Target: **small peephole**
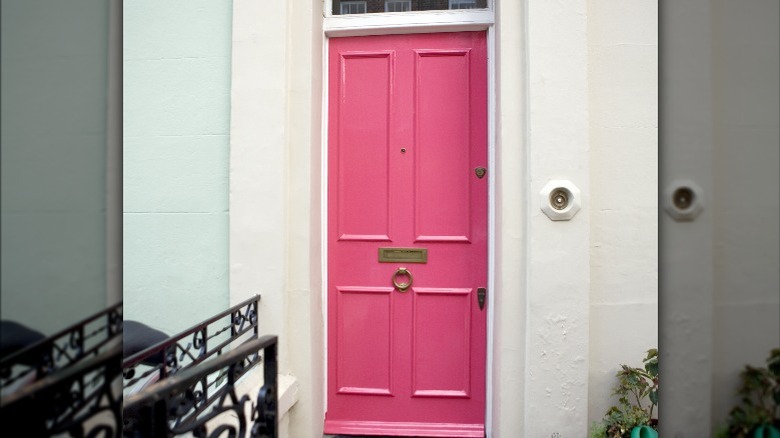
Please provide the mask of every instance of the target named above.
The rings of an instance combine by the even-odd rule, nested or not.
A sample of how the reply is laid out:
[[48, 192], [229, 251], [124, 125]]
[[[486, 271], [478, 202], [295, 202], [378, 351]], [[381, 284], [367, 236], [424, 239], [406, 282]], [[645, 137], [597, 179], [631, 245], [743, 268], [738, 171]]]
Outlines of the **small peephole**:
[[693, 204], [695, 195], [693, 191], [688, 187], [680, 187], [674, 191], [673, 196], [673, 202], [676, 208], [683, 210], [687, 210]]

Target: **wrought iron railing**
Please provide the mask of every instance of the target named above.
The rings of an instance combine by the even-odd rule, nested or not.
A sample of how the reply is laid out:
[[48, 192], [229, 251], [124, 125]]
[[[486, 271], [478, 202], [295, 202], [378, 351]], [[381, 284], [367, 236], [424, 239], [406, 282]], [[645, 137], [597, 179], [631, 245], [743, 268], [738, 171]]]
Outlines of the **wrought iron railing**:
[[24, 378], [34, 377], [29, 380], [38, 380], [70, 366], [85, 357], [95, 355], [111, 342], [121, 343], [122, 319], [122, 303], [120, 302], [85, 319], [63, 330], [0, 359], [0, 388], [6, 389]]
[[[220, 355], [230, 345], [234, 346], [251, 339], [258, 338], [258, 307], [260, 296], [256, 295], [251, 298], [156, 344], [125, 358], [122, 364], [125, 390], [132, 387], [152, 374], [157, 373], [160, 380], [202, 362], [215, 355]], [[157, 356], [165, 358], [160, 362], [143, 369], [142, 364], [152, 358]]]
[[[277, 437], [277, 337], [269, 335], [250, 340], [222, 355], [186, 368], [136, 393], [125, 396], [124, 403], [125, 417], [124, 436], [135, 438], [157, 438], [188, 434], [197, 437]], [[241, 395], [237, 387], [237, 381], [261, 360], [264, 364], [264, 382], [254, 399], [247, 394]]]
[[[228, 431], [227, 436], [276, 437], [277, 401], [276, 336], [258, 337], [258, 307], [260, 296], [255, 296], [184, 331], [122, 360], [122, 304], [117, 304], [64, 330], [0, 359], [0, 387], [4, 393], [0, 400], [4, 436], [32, 436], [113, 437], [121, 435], [135, 437], [166, 437], [189, 433], [197, 437], [217, 437]], [[264, 381], [259, 389], [250, 385], [238, 386], [238, 380], [260, 361], [264, 361]], [[142, 377], [157, 373], [161, 380], [134, 393], [124, 391]], [[151, 367], [136, 378], [135, 371], [153, 355], [164, 358], [161, 364]]]
[[117, 437], [121, 429], [121, 353], [122, 307], [120, 302], [58, 333], [11, 354], [0, 361], [0, 376], [3, 388], [7, 392], [0, 400], [4, 436], [34, 436]]

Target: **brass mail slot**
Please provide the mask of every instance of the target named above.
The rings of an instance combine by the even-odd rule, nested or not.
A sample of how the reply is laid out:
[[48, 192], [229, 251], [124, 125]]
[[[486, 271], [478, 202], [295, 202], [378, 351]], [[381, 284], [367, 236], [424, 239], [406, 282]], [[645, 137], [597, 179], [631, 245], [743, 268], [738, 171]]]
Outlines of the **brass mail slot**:
[[427, 263], [427, 248], [399, 248], [385, 247], [383, 248], [379, 248], [379, 262], [394, 262], [417, 263]]

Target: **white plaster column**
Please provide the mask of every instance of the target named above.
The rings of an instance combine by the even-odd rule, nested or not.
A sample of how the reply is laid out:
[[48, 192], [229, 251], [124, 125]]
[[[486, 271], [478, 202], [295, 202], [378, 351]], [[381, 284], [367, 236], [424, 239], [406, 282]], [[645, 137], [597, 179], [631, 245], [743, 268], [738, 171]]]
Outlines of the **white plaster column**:
[[496, 2], [496, 102], [495, 249], [495, 291], [491, 291], [491, 309], [494, 313], [492, 345], [493, 356], [492, 369], [492, 394], [486, 419], [493, 437], [520, 437], [526, 420], [524, 414], [528, 401], [525, 397], [526, 324], [527, 288], [527, 222], [530, 209], [527, 205], [532, 198], [528, 191], [527, 92], [528, 88], [527, 59], [526, 2]]
[[[526, 2], [497, 2], [497, 77], [496, 282], [492, 410], [489, 414], [494, 437], [581, 436], [587, 434], [589, 345], [589, 129], [586, 1], [558, 3], [530, 0]], [[551, 179], [568, 179], [580, 189], [582, 210], [569, 221], [551, 221], [541, 210], [539, 191]]]
[[289, 27], [287, 1], [261, 2], [250, 0], [234, 0], [233, 5], [233, 37], [231, 87], [230, 190], [229, 200], [230, 248], [230, 304], [234, 305], [258, 293], [262, 295], [259, 313], [260, 331], [280, 336], [279, 357], [279, 368], [282, 373], [288, 367], [286, 338], [285, 302], [287, 247], [286, 243], [287, 221], [286, 215], [287, 195], [287, 100], [288, 75], [287, 66], [287, 44], [283, 43]]
[[290, 413], [290, 437], [322, 437], [324, 417], [325, 372], [322, 268], [323, 264], [321, 246], [323, 229], [321, 168], [322, 128], [323, 26], [322, 3], [317, 0], [291, 2], [287, 43], [289, 48], [288, 99], [288, 175], [287, 208], [289, 213], [287, 238], [288, 252], [286, 314], [290, 370], [300, 385], [299, 400]]
[[712, 190], [712, 88], [711, 1], [697, 0], [690, 2], [664, 2], [659, 9], [664, 31], [659, 35], [661, 74], [660, 100], [663, 106], [659, 116], [663, 134], [660, 144], [660, 183], [662, 192], [677, 181], [688, 180], [700, 186], [705, 208], [694, 221], [676, 222], [665, 211], [659, 219], [659, 246], [662, 250], [659, 262], [659, 289], [662, 293], [659, 303], [660, 332], [659, 368], [664, 382], [662, 399], [659, 405], [659, 425], [664, 436], [675, 437], [711, 436], [710, 424], [712, 335], [713, 277], [712, 257], [713, 209], [708, 204]]
[[[527, 178], [519, 189], [525, 191], [527, 271], [525, 285], [526, 352], [524, 376], [525, 402], [523, 436], [585, 436], [588, 426], [589, 309], [590, 280], [589, 123], [588, 88], [587, 2], [583, 0], [559, 3], [542, 0], [528, 0], [527, 5], [527, 77], [526, 160]], [[569, 180], [580, 189], [582, 210], [569, 221], [551, 221], [540, 209], [539, 191], [551, 179]]]
[[249, 0], [234, 0], [231, 133], [230, 248], [230, 267], [231, 303], [235, 304], [255, 293], [262, 294], [260, 316], [261, 332], [280, 335], [280, 380], [290, 384], [295, 395], [291, 410], [282, 417], [285, 436], [322, 436], [324, 409], [324, 330], [322, 292], [321, 207], [322, 52], [322, 4], [316, 0], [305, 2], [257, 2]]

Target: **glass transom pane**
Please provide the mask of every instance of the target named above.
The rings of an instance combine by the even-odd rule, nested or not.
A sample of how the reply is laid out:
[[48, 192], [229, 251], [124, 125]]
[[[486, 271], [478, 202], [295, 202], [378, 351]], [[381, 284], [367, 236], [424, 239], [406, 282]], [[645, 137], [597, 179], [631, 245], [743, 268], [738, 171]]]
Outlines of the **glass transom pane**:
[[337, 15], [394, 12], [410, 12], [432, 10], [478, 9], [488, 9], [488, 0], [367, 0], [363, 1], [345, 0], [332, 0], [332, 14]]

